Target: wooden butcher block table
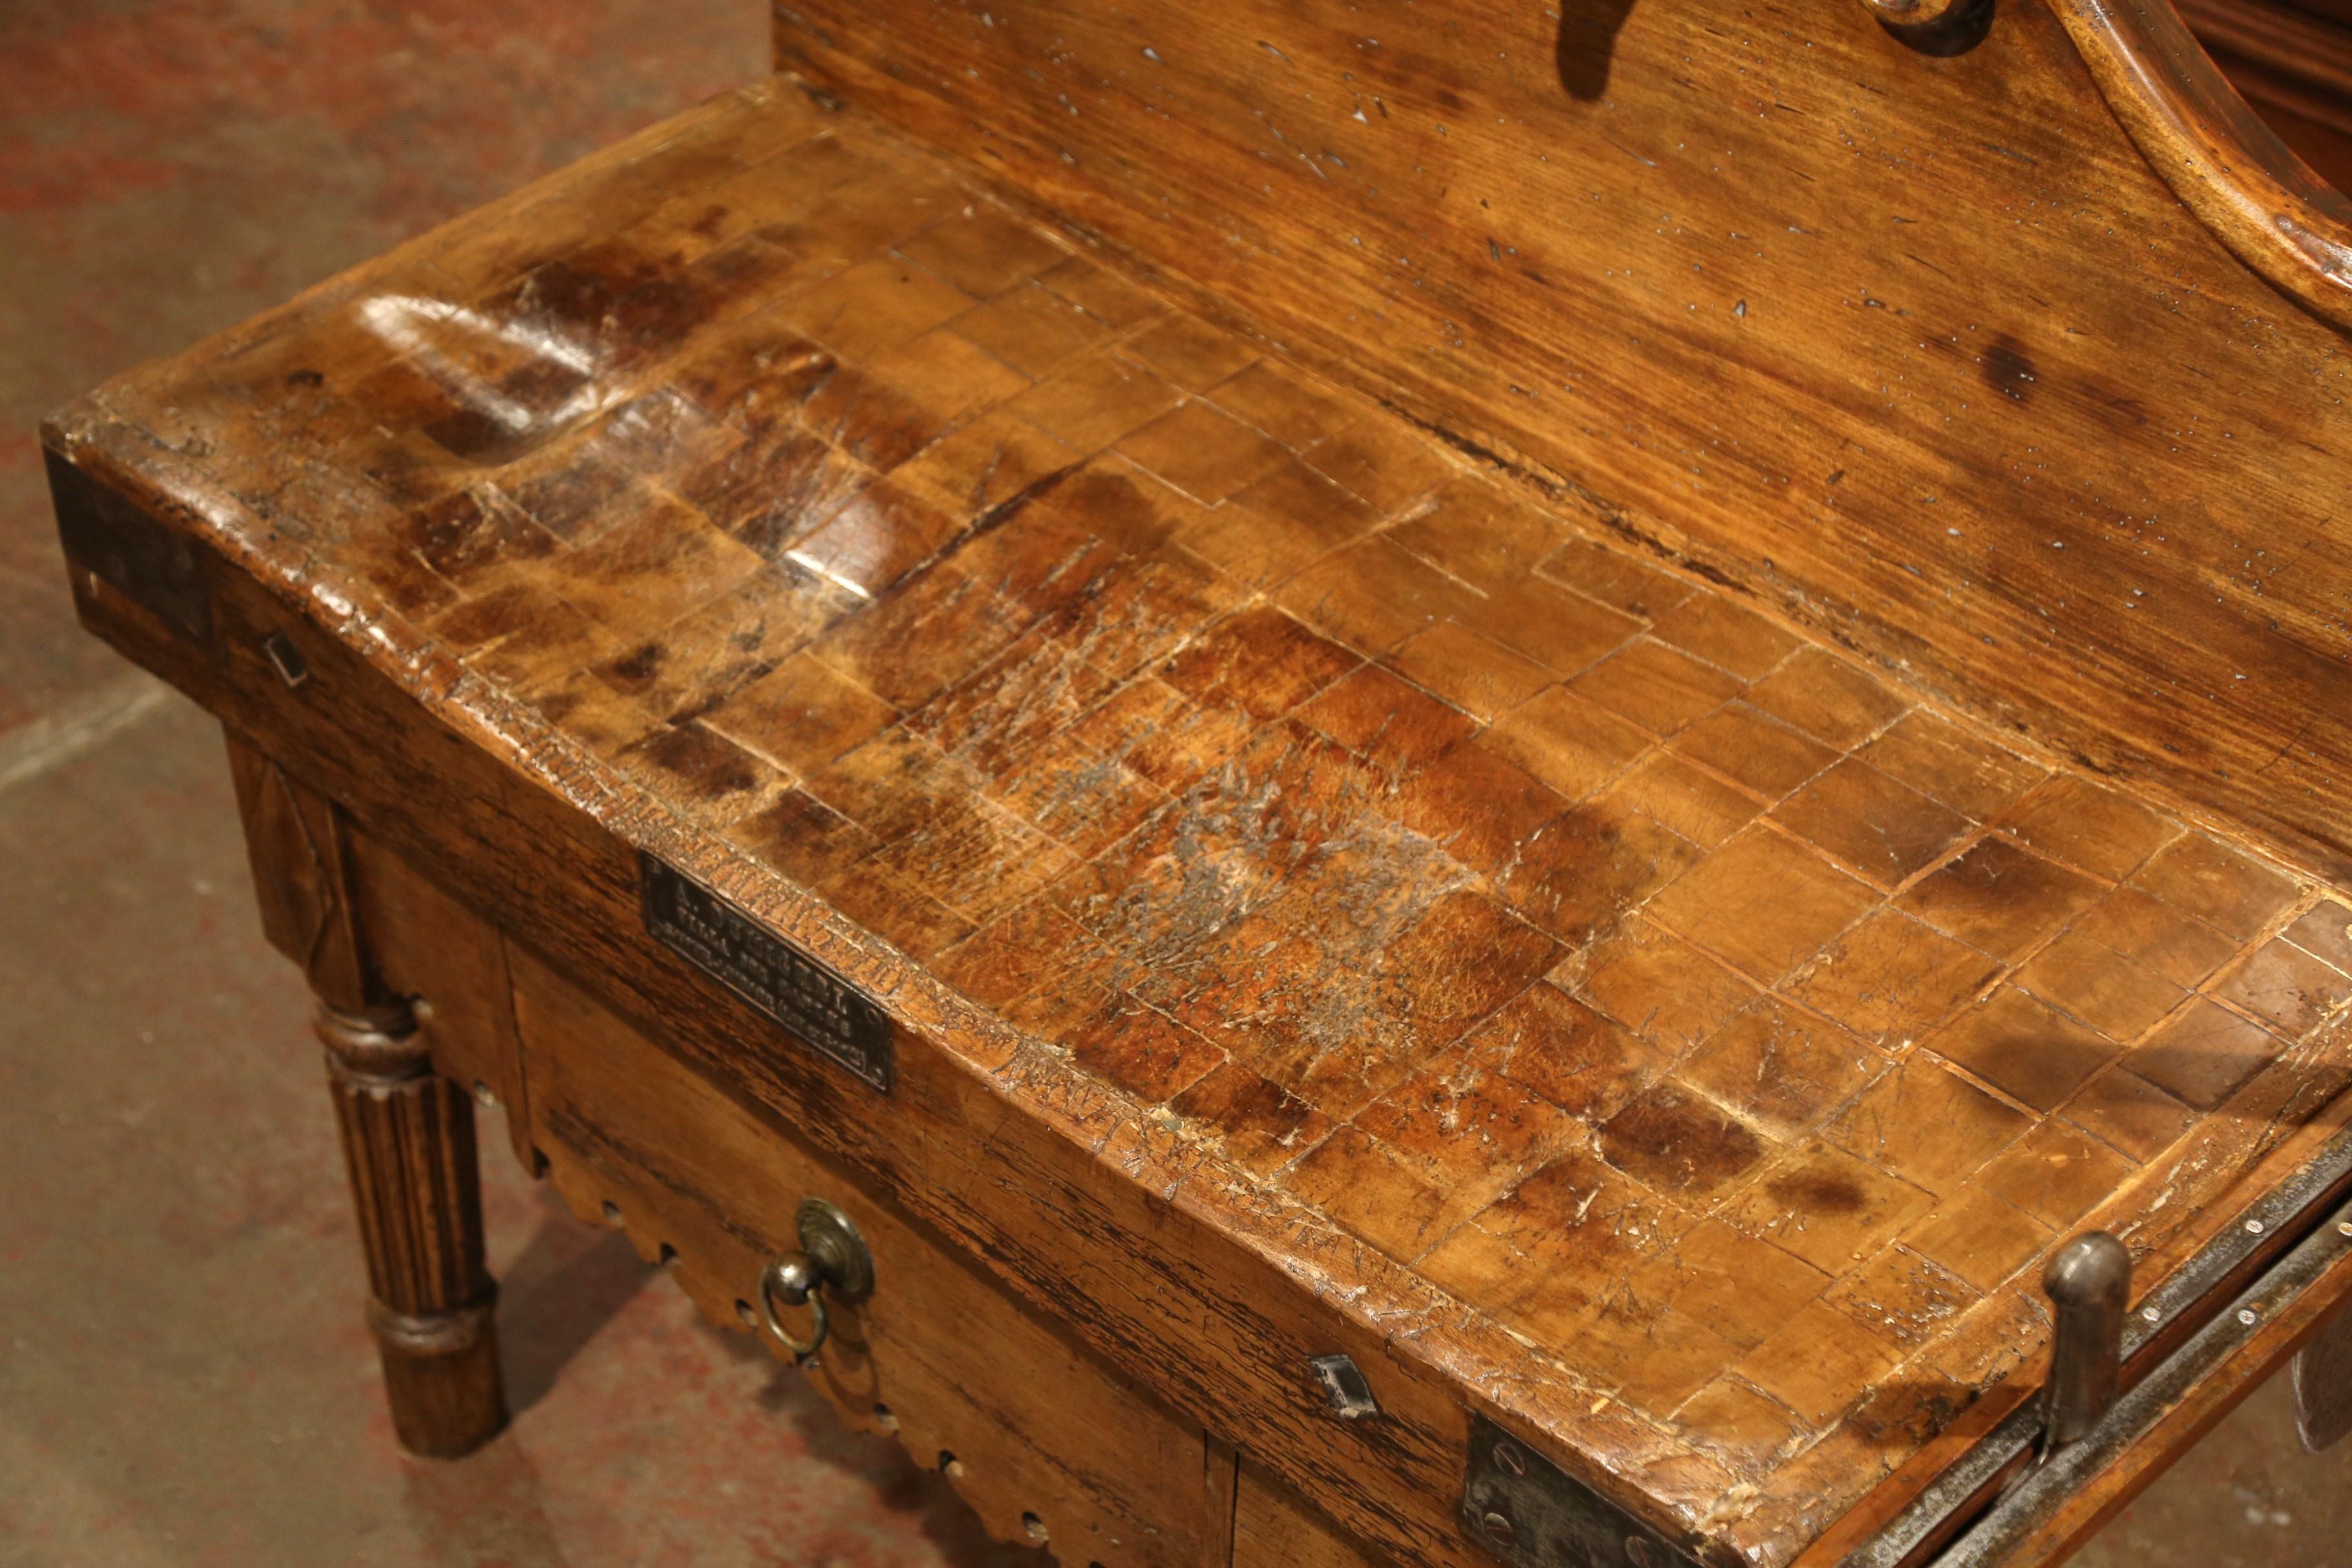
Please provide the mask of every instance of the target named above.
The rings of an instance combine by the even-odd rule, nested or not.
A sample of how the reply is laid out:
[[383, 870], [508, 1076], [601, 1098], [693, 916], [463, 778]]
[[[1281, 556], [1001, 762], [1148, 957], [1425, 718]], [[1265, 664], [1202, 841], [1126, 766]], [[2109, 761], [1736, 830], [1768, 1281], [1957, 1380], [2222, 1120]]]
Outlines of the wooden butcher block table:
[[[2075, 120], [2116, 207], [2161, 215], [2126, 239], [2098, 213], [2078, 243], [2172, 247], [2128, 278], [2034, 249], [2035, 310], [2105, 334], [2101, 353], [2186, 363], [2231, 427], [2173, 419], [2182, 373], [2148, 370], [2137, 425], [2069, 384], [2071, 353], [1996, 304], [1964, 354], [1877, 360], [1862, 333], [1922, 344], [1975, 284], [1791, 281], [1905, 237], [1863, 199], [1883, 167], [1822, 153], [1823, 176], [1865, 183], [1822, 252], [1781, 254], [1803, 212], [1751, 248], [1782, 271], [1727, 282], [1649, 268], [1641, 250], [1712, 222], [1634, 158], [1591, 159], [1561, 187], [1598, 192], [1542, 256], [1496, 209], [1539, 201], [1527, 168], [1468, 198], [1414, 202], [1411, 161], [1477, 129], [1477, 47], [1392, 17], [1383, 48], [1424, 50], [1351, 99], [1297, 89], [1302, 167], [1169, 142], [1170, 167], [1115, 157], [1115, 139], [1169, 111], [1139, 87], [1072, 102], [1023, 60], [1076, 59], [1120, 83], [1183, 47], [1182, 33], [1109, 35], [1071, 13], [955, 14], [910, 47], [976, 63], [961, 77], [859, 63], [887, 17], [784, 14], [780, 78], [708, 104], [61, 413], [47, 430], [52, 481], [84, 619], [222, 719], [268, 926], [307, 968], [351, 1167], [395, 1425], [413, 1448], [456, 1454], [504, 1421], [475, 1187], [475, 1103], [583, 1216], [625, 1229], [713, 1321], [807, 1346], [806, 1374], [856, 1422], [953, 1476], [990, 1524], [1071, 1564], [2054, 1562], [2324, 1322], [2351, 1282], [2352, 910], [2305, 576], [2129, 585], [2063, 574], [2105, 546], [2033, 509], [2087, 505], [2097, 468], [2167, 474], [2198, 529], [2230, 493], [2346, 468], [2342, 427], [2244, 415], [2257, 367], [2322, 405], [2343, 383], [2338, 329], [2208, 230], [2109, 117], [2052, 15], [2028, 5], [1964, 54], [1908, 48], [1859, 6], [1770, 68], [1903, 79], [1932, 115], [1997, 68], [2012, 84], [2000, 112]], [[2047, 1260], [2072, 1237], [2122, 1238], [2131, 1264], [2123, 1393], [2062, 1434], [2039, 1398], [2051, 1362]], [[1554, 346], [1478, 356], [1517, 328], [1460, 318], [1463, 270], [1492, 267], [1496, 299], [1625, 222], [1633, 305], [1559, 297]], [[1271, 103], [1347, 24], [1219, 12]], [[1617, 42], [1618, 90], [1706, 112], [1643, 74], [1695, 45], [1685, 16], [1638, 17]], [[1326, 318], [1281, 283], [1296, 237], [1328, 219]], [[1528, 126], [1572, 149], [1594, 99], [1527, 85]], [[1726, 476], [1727, 456], [1820, 433], [1778, 482]], [[2290, 507], [2248, 521], [2221, 549], [2284, 551]], [[1622, 400], [1643, 374], [1714, 376], [1645, 411]], [[1421, 140], [1326, 145], [1374, 110]], [[1195, 76], [1164, 101], [1239, 139]], [[1743, 362], [1727, 346], [1751, 318], [1789, 353]], [[1185, 243], [1186, 223], [1222, 202], [1231, 244]], [[1003, 95], [956, 142], [959, 92]], [[1871, 361], [1855, 404], [1819, 365]], [[2023, 195], [1966, 234], [2013, 231]]]

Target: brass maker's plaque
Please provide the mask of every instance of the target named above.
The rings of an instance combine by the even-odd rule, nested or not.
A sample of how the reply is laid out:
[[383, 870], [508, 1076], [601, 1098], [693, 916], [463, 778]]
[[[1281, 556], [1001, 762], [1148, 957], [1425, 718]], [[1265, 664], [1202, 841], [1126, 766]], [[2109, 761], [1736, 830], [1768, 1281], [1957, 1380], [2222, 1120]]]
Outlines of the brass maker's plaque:
[[829, 968], [651, 854], [639, 853], [644, 923], [651, 935], [730, 989], [803, 1043], [835, 1061], [887, 1095], [891, 1089], [895, 1057], [889, 1023], [876, 1005]]

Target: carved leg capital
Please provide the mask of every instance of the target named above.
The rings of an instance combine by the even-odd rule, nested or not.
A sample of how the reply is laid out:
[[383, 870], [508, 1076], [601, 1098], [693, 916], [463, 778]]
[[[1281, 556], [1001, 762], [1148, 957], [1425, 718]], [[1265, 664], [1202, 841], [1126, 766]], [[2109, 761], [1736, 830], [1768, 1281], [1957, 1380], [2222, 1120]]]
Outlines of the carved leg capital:
[[404, 1447], [422, 1456], [457, 1457], [478, 1448], [507, 1421], [492, 1311], [496, 1291], [485, 1266], [472, 1100], [436, 1073], [409, 999], [393, 993], [379, 974], [362, 917], [350, 824], [341, 808], [232, 734], [229, 749], [266, 935], [303, 967], [317, 1000], [313, 1026], [322, 1045], [373, 1292], [367, 1319], [379, 1345], [394, 1428]]

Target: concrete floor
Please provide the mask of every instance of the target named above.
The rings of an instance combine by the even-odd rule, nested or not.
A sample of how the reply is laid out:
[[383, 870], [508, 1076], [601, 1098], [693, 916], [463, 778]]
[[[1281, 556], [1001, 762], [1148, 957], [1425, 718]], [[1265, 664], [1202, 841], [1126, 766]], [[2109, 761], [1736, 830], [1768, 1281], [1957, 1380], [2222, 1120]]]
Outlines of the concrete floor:
[[[742, 1338], [712, 1333], [612, 1235], [578, 1226], [523, 1178], [487, 1127], [486, 1195], [516, 1425], [483, 1454], [453, 1465], [404, 1460], [393, 1445], [358, 1308], [363, 1283], [301, 984], [259, 938], [215, 731], [73, 628], [47, 517], [32, 426], [43, 410], [114, 372], [258, 310], [341, 266], [761, 68], [763, 7], [744, 0], [0, 0], [0, 1566], [122, 1564], [732, 1565], [1038, 1564], [1040, 1553], [990, 1545], [940, 1479], [914, 1469], [890, 1443], [854, 1435]], [[2352, 1453], [2302, 1455], [2274, 1381], [2077, 1560], [2096, 1568], [2352, 1568]]]

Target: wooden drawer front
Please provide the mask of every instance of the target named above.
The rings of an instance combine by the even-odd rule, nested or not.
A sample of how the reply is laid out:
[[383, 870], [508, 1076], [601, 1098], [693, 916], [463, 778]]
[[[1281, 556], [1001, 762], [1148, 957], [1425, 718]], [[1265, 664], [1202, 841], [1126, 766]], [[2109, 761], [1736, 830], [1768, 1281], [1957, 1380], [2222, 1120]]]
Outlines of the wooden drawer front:
[[1199, 1427], [1130, 1392], [1073, 1342], [1025, 1310], [962, 1259], [832, 1164], [735, 1104], [525, 950], [509, 947], [514, 1011], [523, 1053], [531, 1141], [557, 1188], [580, 1218], [622, 1226], [643, 1258], [662, 1260], [712, 1323], [742, 1331], [762, 1267], [797, 1246], [793, 1215], [803, 1197], [823, 1197], [850, 1214], [875, 1252], [877, 1288], [865, 1302], [834, 1304], [832, 1334], [810, 1375], [849, 1421], [867, 1430], [893, 1430], [918, 1462], [943, 1468], [997, 1536], [1045, 1542], [1064, 1563], [1193, 1568], [1215, 1561], [1208, 1528], [1211, 1449]]

